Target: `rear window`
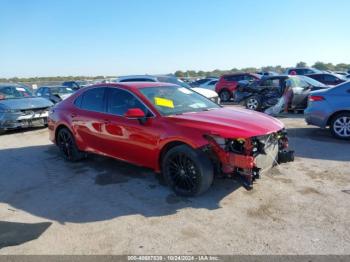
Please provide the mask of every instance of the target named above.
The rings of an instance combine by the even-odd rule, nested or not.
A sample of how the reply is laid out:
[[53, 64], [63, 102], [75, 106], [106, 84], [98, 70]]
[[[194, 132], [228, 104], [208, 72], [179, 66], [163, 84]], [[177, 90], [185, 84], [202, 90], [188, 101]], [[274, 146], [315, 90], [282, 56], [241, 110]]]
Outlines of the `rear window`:
[[105, 88], [95, 88], [93, 89], [87, 90], [82, 96], [82, 100], [80, 106], [81, 109], [83, 109], [91, 111], [101, 112], [105, 112], [105, 107], [104, 96]]
[[242, 76], [240, 75], [232, 75], [230, 76], [224, 76], [224, 79], [227, 81], [232, 82], [236, 81], [237, 82], [243, 80], [244, 80]]

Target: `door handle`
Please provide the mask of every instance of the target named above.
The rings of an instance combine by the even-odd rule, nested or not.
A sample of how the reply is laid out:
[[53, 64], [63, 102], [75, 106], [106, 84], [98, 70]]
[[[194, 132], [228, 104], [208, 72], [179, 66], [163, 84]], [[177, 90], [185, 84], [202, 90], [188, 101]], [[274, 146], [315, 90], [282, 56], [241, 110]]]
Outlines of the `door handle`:
[[111, 122], [112, 121], [108, 119], [104, 119], [104, 123], [106, 124], [110, 124]]
[[73, 113], [70, 115], [72, 118], [75, 118], [77, 115]]

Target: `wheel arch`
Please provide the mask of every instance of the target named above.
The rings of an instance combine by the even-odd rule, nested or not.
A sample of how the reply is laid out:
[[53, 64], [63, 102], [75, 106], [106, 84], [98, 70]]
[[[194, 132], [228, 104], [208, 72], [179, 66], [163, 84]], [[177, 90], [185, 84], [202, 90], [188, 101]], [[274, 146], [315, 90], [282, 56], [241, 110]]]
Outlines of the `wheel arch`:
[[157, 161], [156, 172], [161, 172], [161, 167], [163, 159], [166, 153], [173, 148], [180, 145], [185, 145], [193, 149], [197, 148], [196, 147], [187, 142], [179, 140], [173, 140], [165, 143], [161, 148], [159, 152]]
[[59, 123], [55, 130], [55, 142], [57, 145], [57, 136], [59, 131], [64, 128], [68, 129], [72, 134], [73, 134], [72, 130], [65, 124], [64, 123], [60, 123], [60, 125]]
[[328, 117], [326, 124], [326, 126], [330, 126], [331, 123], [334, 118], [335, 117], [340, 114], [345, 113], [350, 113], [350, 110], [339, 110], [341, 111], [337, 111], [333, 113], [333, 114]]

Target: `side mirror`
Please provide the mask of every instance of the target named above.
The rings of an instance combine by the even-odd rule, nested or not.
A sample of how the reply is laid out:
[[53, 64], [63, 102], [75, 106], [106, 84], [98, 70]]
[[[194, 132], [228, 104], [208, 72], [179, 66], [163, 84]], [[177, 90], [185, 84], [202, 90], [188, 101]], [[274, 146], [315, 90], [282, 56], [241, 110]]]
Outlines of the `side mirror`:
[[139, 108], [131, 108], [129, 109], [128, 109], [124, 116], [127, 118], [136, 119], [146, 118], [145, 117], [145, 113]]

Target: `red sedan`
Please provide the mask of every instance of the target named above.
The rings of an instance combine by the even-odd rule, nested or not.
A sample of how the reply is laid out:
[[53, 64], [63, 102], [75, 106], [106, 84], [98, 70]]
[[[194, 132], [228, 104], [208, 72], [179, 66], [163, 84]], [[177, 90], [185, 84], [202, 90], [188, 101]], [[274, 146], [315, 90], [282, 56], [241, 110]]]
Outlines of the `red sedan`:
[[260, 80], [261, 76], [257, 74], [251, 73], [237, 73], [235, 74], [229, 74], [221, 76], [219, 80], [216, 85], [215, 90], [219, 95], [221, 101], [223, 102], [227, 102], [232, 98], [234, 98], [234, 94], [238, 87], [239, 81], [245, 81], [252, 82]]
[[192, 90], [167, 83], [135, 83], [107, 84], [91, 86], [81, 89], [65, 100], [56, 105], [50, 112], [48, 122], [51, 141], [57, 144], [65, 159], [75, 162], [85, 157], [87, 152], [96, 153], [150, 168], [162, 173], [167, 183], [178, 194], [192, 196], [202, 193], [208, 189], [213, 181], [214, 174], [240, 175], [246, 187], [251, 188], [253, 182], [263, 172], [279, 162], [293, 161], [293, 151], [287, 151], [288, 143], [283, 124], [278, 120], [261, 113], [235, 108], [223, 108]]

